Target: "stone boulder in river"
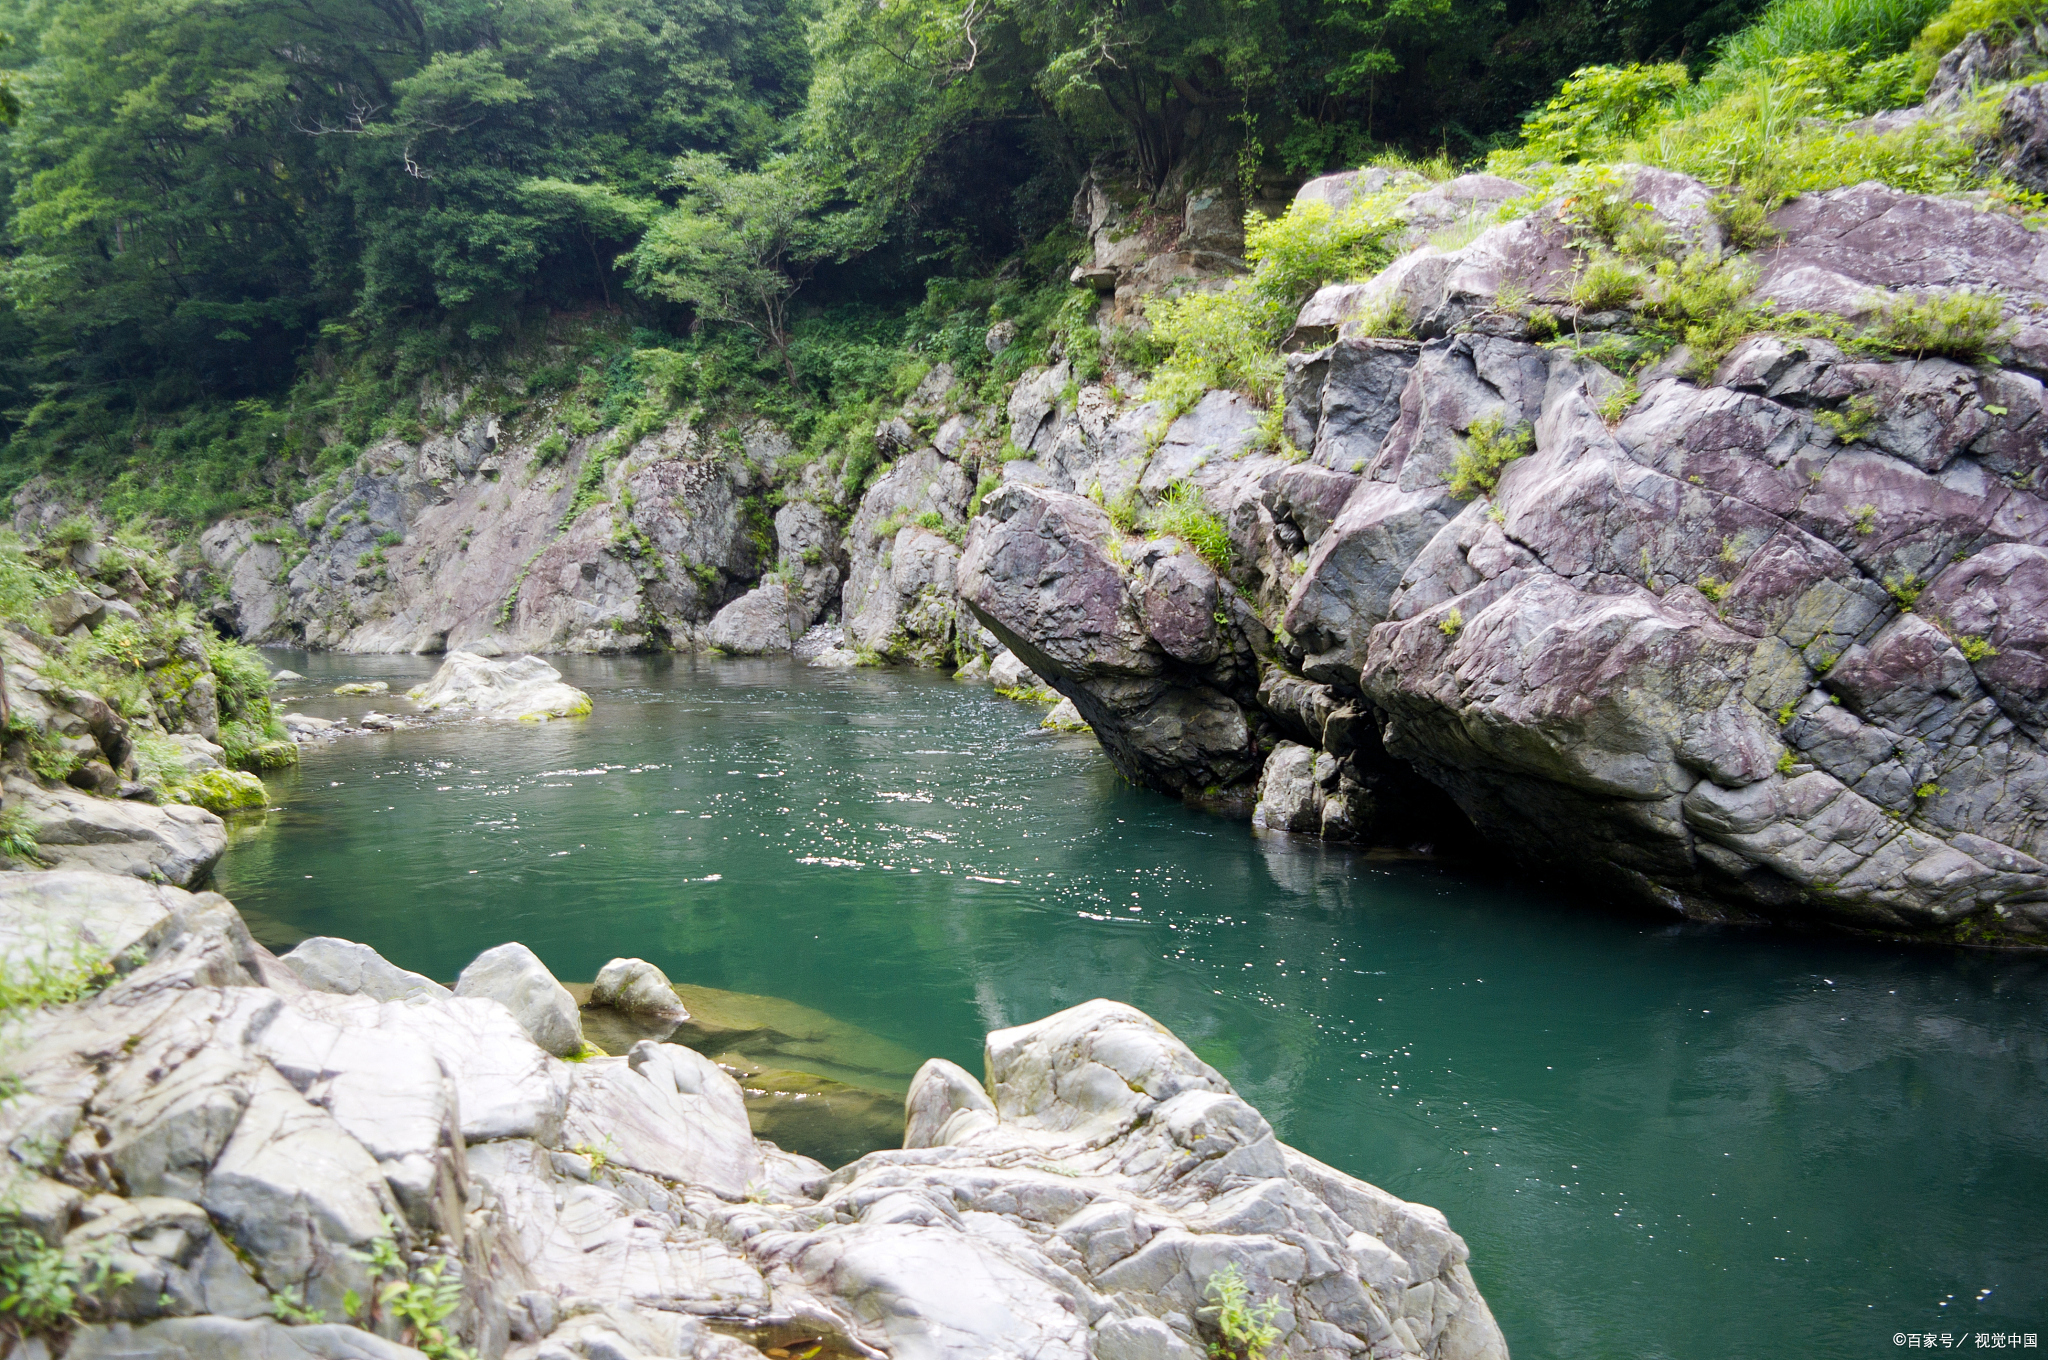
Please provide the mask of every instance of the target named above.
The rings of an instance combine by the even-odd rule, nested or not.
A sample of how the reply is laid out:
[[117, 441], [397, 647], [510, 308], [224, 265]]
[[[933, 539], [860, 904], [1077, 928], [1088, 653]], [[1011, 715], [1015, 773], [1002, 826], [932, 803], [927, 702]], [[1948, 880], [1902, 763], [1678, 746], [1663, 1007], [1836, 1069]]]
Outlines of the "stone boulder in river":
[[606, 1006], [628, 1014], [677, 1021], [687, 1020], [690, 1016], [666, 975], [654, 965], [638, 958], [615, 958], [600, 969], [591, 991], [591, 1004]]
[[[1257, 1111], [1161, 1026], [1127, 1006], [1099, 1001], [988, 1036], [989, 1089], [949, 1062], [927, 1063], [910, 1092], [910, 1144], [834, 1170], [752, 1138], [739, 1085], [692, 1049], [641, 1041], [626, 1055], [566, 1064], [539, 1048], [497, 1000], [426, 993], [398, 1002], [312, 990], [253, 941], [227, 901], [103, 874], [0, 874], [0, 939], [11, 958], [90, 971], [112, 960], [83, 999], [20, 1012], [0, 1065], [17, 1093], [0, 1105], [12, 1212], [52, 1256], [103, 1257], [133, 1281], [85, 1301], [87, 1322], [38, 1344], [51, 1356], [176, 1360], [414, 1360], [419, 1336], [387, 1306], [392, 1285], [456, 1282], [449, 1331], [483, 1360], [687, 1356], [695, 1360], [759, 1360], [765, 1350], [815, 1338], [829, 1357], [1195, 1360], [1217, 1341], [1213, 1289], [1234, 1274], [1281, 1331], [1271, 1355], [1495, 1360], [1507, 1351], [1466, 1265], [1466, 1247], [1435, 1210], [1403, 1202], [1282, 1145]], [[322, 1325], [288, 1328], [270, 1319], [277, 1300], [326, 1314]]]
[[543, 721], [559, 717], [587, 716], [591, 707], [588, 695], [562, 681], [560, 671], [536, 657], [524, 656], [501, 662], [466, 652], [450, 653], [432, 679], [407, 694], [423, 711], [449, 710], [491, 720]]

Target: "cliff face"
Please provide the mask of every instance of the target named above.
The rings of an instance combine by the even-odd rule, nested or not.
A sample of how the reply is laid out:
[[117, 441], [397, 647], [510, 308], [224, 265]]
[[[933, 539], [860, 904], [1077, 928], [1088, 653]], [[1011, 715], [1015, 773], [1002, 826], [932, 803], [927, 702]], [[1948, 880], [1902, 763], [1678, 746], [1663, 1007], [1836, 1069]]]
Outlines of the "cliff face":
[[[1560, 204], [1487, 231], [1460, 251], [1413, 251], [1367, 285], [1324, 290], [1302, 321], [1390, 302], [1418, 322], [1414, 341], [1351, 335], [1289, 358], [1286, 427], [1311, 460], [1244, 453], [1253, 420], [1213, 393], [1143, 462], [1119, 460], [1115, 427], [1076, 413], [1046, 443], [1094, 443], [1146, 493], [1185, 480], [1230, 529], [1234, 568], [1214, 582], [1180, 540], [1130, 538], [1053, 474], [993, 496], [967, 541], [961, 593], [977, 614], [1083, 711], [1128, 776], [1170, 791], [1241, 776], [1284, 736], [1265, 766], [1258, 819], [1274, 829], [1356, 835], [1389, 759], [1444, 791], [1495, 845], [1652, 905], [1705, 919], [1768, 917], [2007, 944], [2048, 942], [2042, 761], [2038, 567], [2048, 543], [2039, 309], [2048, 299], [2048, 246], [2011, 215], [1868, 186], [1798, 199], [1774, 217], [1777, 238], [1743, 288], [1754, 334], [1719, 355], [1680, 349], [1627, 384], [1589, 355], [1635, 333], [1629, 307], [1594, 316], [1570, 301], [1588, 258]], [[1873, 350], [1855, 329], [1894, 312], [1961, 296], [1988, 310], [1973, 362]], [[1625, 195], [1686, 246], [1681, 257], [1727, 266], [1705, 187], [1664, 171], [1638, 170]], [[1838, 318], [1820, 333], [1772, 320], [1794, 306]], [[1540, 342], [1563, 319], [1577, 344]]]
[[693, 645], [716, 610], [775, 564], [774, 533], [764, 496], [788, 443], [766, 426], [746, 430], [737, 447], [711, 444], [688, 424], [656, 430], [613, 459], [597, 437], [580, 438], [555, 461], [501, 434], [497, 420], [476, 419], [453, 433], [412, 446], [392, 440], [371, 449], [324, 495], [297, 508], [284, 541], [304, 544], [295, 561], [277, 541], [286, 526], [236, 519], [215, 526], [201, 538], [201, 549], [224, 594], [216, 617], [250, 641], [300, 640], [311, 646], [351, 651], [441, 652], [490, 641], [502, 650], [604, 652]]
[[674, 993], [618, 998], [668, 1015], [622, 1057], [590, 1052], [568, 995], [521, 945], [490, 950], [449, 991], [344, 941], [312, 940], [280, 961], [256, 944], [226, 900], [87, 872], [0, 875], [0, 939], [16, 984], [0, 1114], [9, 1259], [82, 1285], [68, 1315], [32, 1316], [31, 1355], [354, 1360], [559, 1360], [573, 1355], [758, 1360], [772, 1348], [838, 1358], [1193, 1360], [1222, 1339], [1215, 1308], [1230, 1292], [1273, 1324], [1272, 1354], [1504, 1360], [1507, 1349], [1467, 1266], [1467, 1247], [1434, 1209], [1406, 1203], [1279, 1143], [1263, 1117], [1172, 1035], [1131, 1007], [1100, 1000], [988, 1037], [988, 1085], [937, 1059], [911, 1085], [904, 1149], [873, 1153], [836, 1171], [752, 1138], [740, 1087], [724, 1068], [664, 1038], [682, 1011]]

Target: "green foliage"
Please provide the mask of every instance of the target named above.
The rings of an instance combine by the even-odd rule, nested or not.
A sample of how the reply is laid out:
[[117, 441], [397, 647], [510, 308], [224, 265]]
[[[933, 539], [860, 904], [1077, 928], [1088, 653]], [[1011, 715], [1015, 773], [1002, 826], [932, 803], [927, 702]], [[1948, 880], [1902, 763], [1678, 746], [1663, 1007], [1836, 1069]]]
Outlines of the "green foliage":
[[1701, 82], [1709, 89], [1737, 84], [1756, 73], [1779, 69], [1779, 64], [1807, 55], [1861, 51], [1879, 59], [1902, 53], [1942, 7], [1942, 0], [1775, 0], [1760, 17], [1732, 37], [1721, 47], [1715, 67]]
[[1855, 531], [1859, 534], [1868, 536], [1875, 533], [1877, 526], [1877, 509], [1875, 505], [1867, 503], [1853, 511], [1853, 520]]
[[1795, 194], [1876, 179], [1911, 192], [1950, 192], [1990, 183], [1975, 151], [1984, 110], [1973, 109], [1888, 132], [1848, 125], [1847, 119], [1916, 102], [1933, 65], [1902, 50], [1939, 6], [1940, 0], [1776, 0], [1757, 21], [1726, 42], [1715, 64], [1693, 85], [1681, 67], [1603, 67], [1580, 70], [1548, 105], [1525, 121], [1521, 146], [1493, 153], [1493, 168], [1546, 178], [1545, 163], [1635, 162], [1666, 166], [1733, 189], [1722, 210], [1739, 249], [1761, 244], [1767, 208]]
[[633, 253], [633, 286], [644, 292], [693, 306], [702, 317], [741, 326], [754, 334], [780, 357], [792, 388], [799, 382], [790, 357], [789, 301], [821, 262], [844, 258], [871, 242], [872, 226], [857, 213], [825, 211], [829, 187], [807, 164], [793, 157], [777, 157], [755, 172], [734, 171], [718, 156], [701, 153], [678, 159], [671, 178], [686, 194], [680, 207], [655, 219]]
[[1456, 455], [1448, 483], [1451, 494], [1460, 500], [1480, 495], [1491, 495], [1497, 486], [1500, 474], [1507, 464], [1533, 451], [1535, 444], [1533, 429], [1525, 423], [1511, 430], [1506, 429], [1503, 416], [1495, 415], [1475, 420], [1468, 429], [1464, 448]]
[[970, 520], [979, 515], [984, 499], [1001, 485], [1001, 475], [995, 472], [986, 472], [979, 478], [966, 510], [966, 515]]
[[1398, 186], [1379, 195], [1359, 199], [1337, 214], [1325, 202], [1296, 200], [1282, 215], [1270, 219], [1254, 211], [1245, 217], [1246, 258], [1255, 265], [1256, 288], [1268, 297], [1297, 304], [1325, 282], [1371, 277], [1392, 261], [1397, 236], [1404, 226], [1390, 210], [1412, 192], [1412, 187]]
[[0, 854], [9, 859], [33, 865], [43, 864], [33, 822], [22, 807], [17, 806], [0, 810]]
[[1211, 1344], [1211, 1353], [1218, 1360], [1261, 1360], [1282, 1335], [1275, 1323], [1281, 1303], [1275, 1297], [1255, 1305], [1251, 1303], [1249, 1287], [1240, 1268], [1233, 1262], [1210, 1277], [1204, 1288], [1204, 1297], [1213, 1301], [1213, 1305], [1202, 1310], [1213, 1314], [1221, 1340]]
[[1921, 357], [1940, 356], [1975, 363], [2011, 333], [1996, 297], [1961, 290], [1885, 298], [1868, 335], [1870, 340], [1897, 353]]
[[1911, 611], [1927, 584], [1915, 573], [1909, 571], [1897, 576], [1887, 576], [1883, 582], [1887, 591], [1902, 611]]
[[1457, 636], [1462, 629], [1465, 621], [1460, 608], [1454, 606], [1437, 625], [1438, 631], [1444, 636], [1448, 638]]
[[553, 431], [539, 441], [534, 450], [534, 464], [539, 467], [548, 467], [560, 463], [566, 455], [569, 446], [567, 438], [559, 431]]
[[80, 937], [64, 942], [49, 941], [16, 949], [0, 961], [0, 1015], [72, 1003], [104, 987], [115, 975], [115, 964], [106, 954]]
[[1605, 311], [1629, 306], [1642, 294], [1645, 280], [1637, 271], [1618, 258], [1596, 255], [1573, 285], [1569, 300], [1586, 312]]
[[1960, 635], [1954, 641], [1967, 660], [1974, 664], [1999, 655], [1998, 649], [1982, 636], [1976, 635]]
[[2041, 21], [2040, 0], [1953, 0], [1950, 4], [1931, 20], [1912, 43], [1911, 53], [1918, 82], [1924, 86], [1933, 75], [1941, 58], [1972, 32], [1983, 32], [1994, 47], [2024, 27]]
[[1599, 66], [1580, 69], [1561, 85], [1556, 95], [1523, 123], [1521, 152], [1531, 161], [1546, 160], [1567, 164], [1605, 157], [1612, 146], [1635, 138], [1646, 126], [1663, 120], [1674, 97], [1690, 86], [1690, 78], [1682, 63], [1654, 65]]
[[1851, 397], [1840, 412], [1821, 410], [1815, 412], [1815, 421], [1832, 431], [1843, 444], [1850, 444], [1866, 438], [1879, 421], [1881, 413], [1877, 400], [1868, 394]]
[[461, 1345], [448, 1321], [461, 1305], [463, 1284], [459, 1265], [448, 1255], [438, 1252], [422, 1253], [410, 1263], [395, 1239], [396, 1222], [387, 1214], [383, 1233], [373, 1240], [369, 1251], [354, 1253], [369, 1266], [376, 1283], [367, 1316], [359, 1312], [366, 1301], [356, 1298], [349, 1313], [362, 1325], [373, 1328], [382, 1316], [397, 1322], [402, 1340], [433, 1360], [473, 1360], [473, 1353]]
[[1231, 564], [1233, 550], [1224, 521], [1204, 505], [1199, 488], [1183, 480], [1172, 485], [1154, 508], [1149, 523], [1150, 530], [1158, 535], [1176, 538], [1220, 572], [1227, 572]]
[[1600, 401], [1597, 410], [1603, 421], [1610, 426], [1617, 424], [1631, 411], [1640, 400], [1641, 395], [1636, 381], [1630, 380], [1610, 393]]
[[1219, 291], [1192, 293], [1179, 299], [1154, 302], [1148, 311], [1154, 338], [1169, 353], [1146, 390], [1146, 399], [1163, 403], [1170, 419], [1191, 408], [1205, 390], [1235, 387], [1265, 406], [1277, 400], [1284, 366], [1276, 348], [1293, 320], [1294, 308], [1241, 279]]
[[7, 1215], [6, 1206], [0, 1204], [0, 1335], [31, 1336], [58, 1332], [81, 1320], [82, 1312], [94, 1294], [118, 1289], [132, 1282], [133, 1276], [116, 1268], [106, 1253], [95, 1253], [78, 1260], [44, 1241], [33, 1229]]

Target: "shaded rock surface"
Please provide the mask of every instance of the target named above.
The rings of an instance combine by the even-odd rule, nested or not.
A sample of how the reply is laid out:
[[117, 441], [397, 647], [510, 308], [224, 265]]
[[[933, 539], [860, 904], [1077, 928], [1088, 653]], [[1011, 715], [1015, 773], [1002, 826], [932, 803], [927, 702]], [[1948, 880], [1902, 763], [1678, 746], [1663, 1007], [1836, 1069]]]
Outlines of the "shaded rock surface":
[[[10, 1160], [10, 1202], [35, 1203], [65, 1252], [105, 1254], [138, 1284], [102, 1297], [57, 1354], [404, 1360], [415, 1353], [404, 1321], [365, 1304], [398, 1277], [461, 1280], [450, 1328], [483, 1359], [641, 1354], [747, 1360], [768, 1347], [818, 1337], [831, 1355], [986, 1356], [1198, 1355], [1215, 1337], [1201, 1315], [1207, 1283], [1234, 1265], [1258, 1300], [1275, 1300], [1276, 1355], [1347, 1353], [1484, 1360], [1507, 1352], [1467, 1267], [1466, 1246], [1435, 1211], [1398, 1200], [1283, 1146], [1252, 1107], [1163, 1028], [1127, 1006], [1100, 1001], [988, 1037], [989, 1087], [935, 1059], [912, 1082], [909, 1147], [871, 1154], [835, 1172], [754, 1139], [733, 1077], [689, 1048], [643, 1040], [624, 1056], [564, 1064], [535, 1045], [495, 1000], [425, 995], [400, 1002], [314, 991], [255, 944], [226, 900], [89, 873], [0, 877], [0, 937], [121, 960], [96, 995], [24, 1016], [3, 1064], [20, 1087], [0, 1108], [0, 1136], [33, 1155]], [[288, 1328], [265, 1316], [279, 1293], [334, 1320]]]

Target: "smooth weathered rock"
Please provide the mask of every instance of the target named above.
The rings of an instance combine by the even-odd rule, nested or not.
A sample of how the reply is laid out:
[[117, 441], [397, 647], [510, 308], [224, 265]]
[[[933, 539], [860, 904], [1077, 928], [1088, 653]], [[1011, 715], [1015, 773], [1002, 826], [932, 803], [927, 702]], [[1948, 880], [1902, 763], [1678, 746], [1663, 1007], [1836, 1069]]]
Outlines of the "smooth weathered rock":
[[1071, 699], [1063, 698], [1040, 721], [1041, 728], [1071, 732], [1088, 732], [1092, 730]]
[[610, 961], [599, 971], [590, 995], [591, 1004], [608, 1006], [624, 1012], [679, 1022], [688, 1018], [688, 1013], [669, 980], [658, 967], [641, 959], [618, 958]]
[[81, 1328], [65, 1354], [78, 1360], [241, 1360], [425, 1360], [422, 1352], [350, 1326], [331, 1323], [291, 1327], [267, 1318], [241, 1319], [204, 1316], [166, 1318], [135, 1327], [128, 1324], [92, 1325]]
[[225, 585], [226, 597], [212, 603], [207, 613], [233, 635], [253, 641], [271, 640], [282, 636], [288, 604], [285, 582], [286, 555], [274, 524], [233, 517], [214, 524], [199, 535], [198, 547], [207, 567]]
[[527, 656], [499, 662], [469, 652], [451, 652], [431, 681], [410, 691], [408, 696], [424, 711], [450, 710], [485, 719], [511, 721], [546, 721], [552, 718], [586, 716], [590, 710], [589, 695], [563, 682], [558, 670], [536, 657]]
[[793, 602], [783, 582], [772, 579], [722, 608], [712, 619], [704, 635], [707, 645], [737, 657], [788, 652], [802, 629], [798, 622], [802, 608]]
[[491, 1000], [502, 1004], [537, 1045], [558, 1057], [579, 1053], [584, 1043], [577, 1004], [529, 948], [515, 941], [483, 952], [459, 975], [453, 993], [458, 997]]
[[1313, 777], [1317, 751], [1300, 743], [1284, 742], [1279, 744], [1268, 758], [1261, 775], [1253, 824], [1269, 830], [1294, 833], [1320, 834], [1322, 795]]
[[960, 467], [926, 446], [899, 457], [862, 500], [847, 533], [851, 556], [841, 605], [849, 645], [885, 656], [935, 666], [951, 661], [957, 629], [954, 575], [959, 552], [946, 532], [960, 527], [974, 484]]
[[226, 849], [226, 832], [220, 817], [202, 808], [176, 803], [159, 806], [131, 800], [113, 801], [66, 788], [43, 788], [10, 778], [6, 792], [25, 810], [43, 858], [56, 865], [124, 874], [188, 887], [203, 881]]
[[403, 1001], [417, 996], [446, 997], [454, 995], [449, 989], [423, 976], [397, 967], [366, 945], [321, 935], [303, 941], [279, 959], [309, 987], [317, 991], [346, 995], [360, 995], [380, 1001]]

